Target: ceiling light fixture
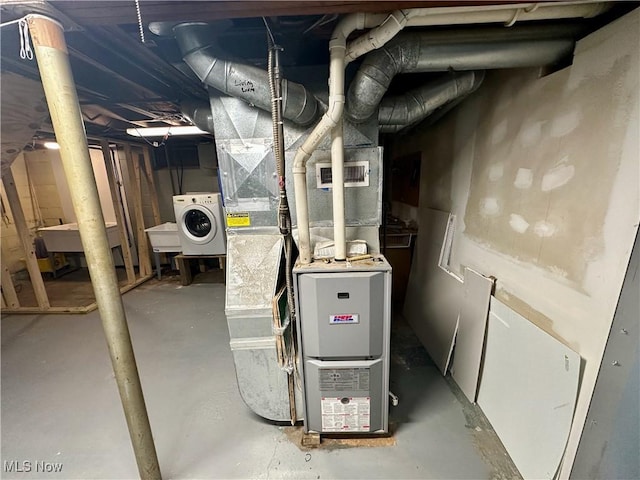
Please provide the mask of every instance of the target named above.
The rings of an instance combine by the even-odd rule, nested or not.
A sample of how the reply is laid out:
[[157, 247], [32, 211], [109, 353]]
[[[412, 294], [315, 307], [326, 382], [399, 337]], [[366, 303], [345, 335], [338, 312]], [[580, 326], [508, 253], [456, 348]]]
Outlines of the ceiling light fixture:
[[211, 133], [202, 130], [195, 126], [171, 126], [169, 127], [152, 127], [130, 128], [126, 130], [127, 134], [138, 137], [155, 137], [176, 136], [196, 135], [209, 134]]
[[51, 141], [48, 141], [43, 143], [43, 146], [48, 149], [55, 150], [59, 150], [60, 148], [59, 144], [55, 142]]

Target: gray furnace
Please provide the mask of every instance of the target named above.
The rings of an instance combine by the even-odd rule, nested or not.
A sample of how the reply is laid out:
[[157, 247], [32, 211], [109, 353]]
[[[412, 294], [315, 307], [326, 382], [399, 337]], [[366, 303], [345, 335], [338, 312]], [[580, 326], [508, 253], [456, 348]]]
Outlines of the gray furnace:
[[391, 267], [383, 256], [375, 257], [352, 262], [316, 261], [307, 265], [297, 264], [293, 271], [297, 303], [298, 331], [304, 398], [304, 418], [305, 432], [325, 434], [340, 433], [360, 434], [375, 433], [386, 433], [388, 429], [390, 325], [391, 311]]

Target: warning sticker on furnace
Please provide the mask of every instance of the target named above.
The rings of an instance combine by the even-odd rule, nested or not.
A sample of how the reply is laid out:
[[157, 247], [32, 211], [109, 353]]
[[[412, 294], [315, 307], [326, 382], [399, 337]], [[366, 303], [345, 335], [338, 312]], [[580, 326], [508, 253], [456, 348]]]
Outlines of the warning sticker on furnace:
[[342, 392], [361, 391], [369, 391], [370, 385], [370, 373], [368, 368], [347, 368], [329, 369], [323, 368], [319, 370], [319, 387], [321, 391], [338, 391]]
[[243, 212], [237, 212], [233, 213], [231, 212], [226, 214], [227, 224], [228, 227], [247, 227], [251, 226], [251, 223], [249, 213]]
[[370, 397], [345, 397], [341, 398], [331, 397], [322, 397], [321, 401], [322, 417], [322, 432], [370, 432]]

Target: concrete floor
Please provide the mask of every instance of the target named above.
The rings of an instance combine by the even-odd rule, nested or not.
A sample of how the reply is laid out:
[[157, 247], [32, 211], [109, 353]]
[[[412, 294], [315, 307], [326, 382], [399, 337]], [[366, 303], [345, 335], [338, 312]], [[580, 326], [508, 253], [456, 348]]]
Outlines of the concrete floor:
[[[95, 297], [87, 268], [81, 268], [73, 269], [69, 268], [68, 270], [63, 272], [55, 279], [49, 274], [43, 275], [44, 284], [51, 306], [58, 307], [81, 307], [86, 306], [95, 302]], [[27, 275], [23, 273], [19, 278], [14, 279], [14, 283], [21, 307], [36, 307], [38, 305], [32, 285]], [[121, 288], [128, 284], [125, 268], [117, 268], [116, 270]]]
[[[315, 479], [338, 478], [503, 479], [520, 477], [479, 409], [471, 405], [441, 376], [402, 319], [394, 320], [391, 388], [400, 398], [400, 405], [391, 409], [390, 418], [395, 427], [395, 445], [374, 448], [329, 446], [304, 451], [295, 441], [290, 427], [273, 425], [256, 416], [243, 404], [237, 389], [224, 311], [224, 285], [219, 283], [195, 283], [188, 287], [181, 287], [175, 277], [160, 282], [153, 280], [126, 294], [124, 298], [163, 478], [266, 478]], [[138, 475], [97, 311], [83, 316], [6, 316], [2, 317], [1, 402], [3, 478], [96, 478], [129, 479]], [[62, 463], [61, 473], [36, 472], [36, 462]], [[7, 472], [7, 462], [31, 462], [32, 472]]]

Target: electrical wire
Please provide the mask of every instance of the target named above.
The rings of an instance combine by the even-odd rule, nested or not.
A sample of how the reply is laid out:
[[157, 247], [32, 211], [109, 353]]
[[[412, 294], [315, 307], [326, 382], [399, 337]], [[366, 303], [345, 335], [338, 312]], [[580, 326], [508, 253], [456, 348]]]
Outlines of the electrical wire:
[[184, 169], [184, 165], [183, 158], [179, 157], [180, 170], [179, 171], [176, 169], [177, 176], [178, 178], [178, 184], [179, 192], [182, 196], [183, 192], [183, 187]]
[[132, 128], [137, 132], [139, 137], [143, 140], [149, 145], [155, 148], [165, 146], [166, 141], [167, 141], [171, 134], [171, 125], [168, 129], [167, 132], [163, 138], [162, 142], [160, 143], [154, 141], [150, 141], [140, 132], [136, 126]]
[[17, 24], [21, 22], [27, 18], [26, 16], [18, 19], [1, 23], [0, 24], [0, 28], [1, 28], [15, 24]]
[[30, 172], [29, 163], [25, 155], [24, 162], [30, 196], [30, 200], [36, 226], [38, 228], [45, 226], [35, 189], [31, 176]]
[[8, 226], [12, 223], [10, 217], [9, 217], [5, 206], [4, 199], [4, 198], [0, 196], [0, 210], [2, 217], [2, 219], [6, 226]]
[[172, 190], [172, 194], [175, 196], [177, 194], [173, 176], [172, 166], [171, 165], [170, 158], [167, 146], [165, 143], [164, 146], [165, 158], [166, 160], [169, 173]]
[[275, 45], [275, 40], [271, 30], [265, 17], [262, 17], [263, 21], [265, 25], [268, 37], [268, 42], [270, 42], [270, 45]]
[[[271, 98], [272, 128], [274, 141], [273, 145], [277, 170], [279, 194], [278, 219], [278, 225], [284, 240], [285, 270], [285, 278], [290, 325], [289, 330], [289, 346], [287, 350], [284, 370], [290, 375], [294, 374], [295, 382], [300, 387], [301, 382], [297, 359], [297, 328], [295, 302], [293, 283], [293, 239], [291, 229], [291, 217], [286, 192], [284, 146], [284, 124], [282, 114], [282, 79], [279, 61], [279, 53], [282, 49], [275, 43], [275, 39], [267, 21], [263, 16], [263, 19], [267, 32], [268, 54], [268, 75]], [[292, 417], [292, 424], [296, 419]]]

